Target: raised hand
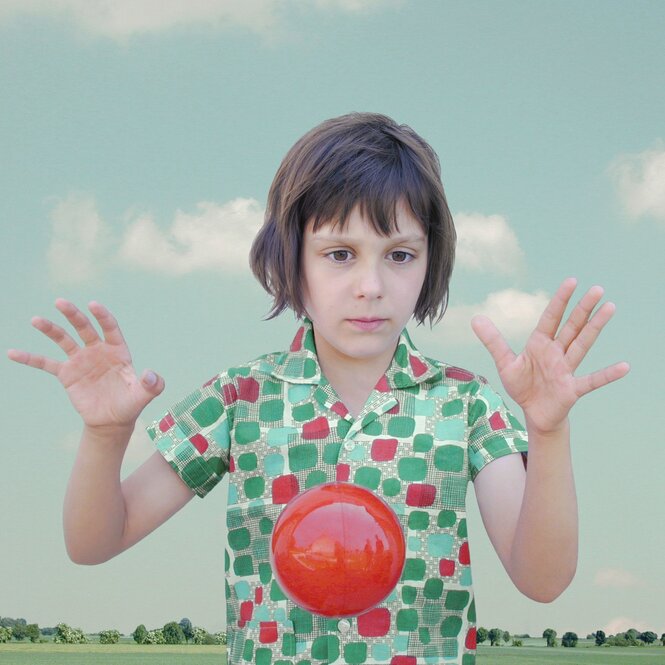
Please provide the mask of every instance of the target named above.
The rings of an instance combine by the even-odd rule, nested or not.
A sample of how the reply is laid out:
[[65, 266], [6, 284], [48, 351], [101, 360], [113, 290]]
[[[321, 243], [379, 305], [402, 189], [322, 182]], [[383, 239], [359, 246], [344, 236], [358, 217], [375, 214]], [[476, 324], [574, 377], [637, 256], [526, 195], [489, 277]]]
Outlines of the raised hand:
[[65, 316], [78, 335], [82, 343], [78, 343], [65, 329], [42, 317], [34, 317], [31, 322], [34, 327], [55, 342], [67, 354], [67, 360], [61, 361], [11, 348], [7, 354], [11, 360], [45, 371], [55, 376], [65, 388], [70, 400], [88, 427], [106, 429], [133, 427], [138, 416], [146, 405], [163, 390], [164, 381], [152, 372], [146, 370], [139, 380], [133, 367], [130, 353], [116, 320], [107, 308], [96, 302], [91, 302], [88, 307], [102, 329], [103, 339], [98, 333], [87, 316], [72, 303], [59, 298], [54, 305]]
[[577, 378], [574, 373], [614, 313], [616, 307], [608, 301], [591, 314], [603, 296], [603, 288], [596, 286], [590, 288], [573, 310], [564, 325], [560, 327], [565, 310], [577, 285], [575, 278], [565, 279], [541, 316], [537, 326], [528, 339], [524, 349], [519, 355], [515, 354], [491, 320], [483, 316], [474, 316], [471, 327], [493, 357], [502, 383], [508, 394], [523, 410], [527, 424], [544, 433], [556, 431], [564, 424], [571, 408], [580, 397], [625, 376], [630, 369], [628, 363], [620, 362]]

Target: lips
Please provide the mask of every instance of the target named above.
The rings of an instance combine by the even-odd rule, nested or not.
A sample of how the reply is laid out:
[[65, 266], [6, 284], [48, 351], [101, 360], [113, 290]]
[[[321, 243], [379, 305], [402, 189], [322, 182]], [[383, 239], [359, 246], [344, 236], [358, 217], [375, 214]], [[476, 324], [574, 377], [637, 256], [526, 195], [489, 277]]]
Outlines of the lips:
[[388, 319], [374, 318], [363, 317], [361, 318], [348, 319], [352, 326], [358, 329], [365, 331], [372, 331], [378, 329]]

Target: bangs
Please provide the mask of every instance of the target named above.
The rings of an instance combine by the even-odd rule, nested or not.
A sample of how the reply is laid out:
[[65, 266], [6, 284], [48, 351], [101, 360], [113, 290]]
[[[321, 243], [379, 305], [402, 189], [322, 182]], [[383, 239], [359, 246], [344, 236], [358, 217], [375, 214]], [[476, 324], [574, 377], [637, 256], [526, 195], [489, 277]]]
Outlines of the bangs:
[[417, 167], [397, 145], [392, 154], [379, 160], [376, 155], [353, 154], [353, 161], [340, 164], [334, 176], [316, 181], [301, 201], [301, 219], [305, 221], [313, 220], [313, 231], [329, 224], [343, 230], [351, 213], [357, 206], [362, 217], [366, 219], [378, 234], [386, 237], [399, 230], [397, 223], [397, 208], [402, 202], [419, 222], [425, 234], [429, 234], [430, 205], [428, 193], [429, 189]]

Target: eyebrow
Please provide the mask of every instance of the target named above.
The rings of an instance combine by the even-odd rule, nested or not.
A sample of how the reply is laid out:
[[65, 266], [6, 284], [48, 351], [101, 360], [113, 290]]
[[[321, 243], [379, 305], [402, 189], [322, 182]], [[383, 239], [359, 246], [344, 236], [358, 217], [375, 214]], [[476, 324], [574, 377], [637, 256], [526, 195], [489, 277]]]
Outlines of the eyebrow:
[[[357, 242], [360, 239], [349, 236], [335, 235], [334, 234], [322, 236], [317, 233], [316, 234], [312, 234], [311, 239], [316, 242], [323, 243], [337, 243], [344, 244]], [[392, 243], [402, 244], [415, 243], [425, 243], [427, 239], [424, 235], [411, 235], [409, 236], [386, 236], [386, 239]]]

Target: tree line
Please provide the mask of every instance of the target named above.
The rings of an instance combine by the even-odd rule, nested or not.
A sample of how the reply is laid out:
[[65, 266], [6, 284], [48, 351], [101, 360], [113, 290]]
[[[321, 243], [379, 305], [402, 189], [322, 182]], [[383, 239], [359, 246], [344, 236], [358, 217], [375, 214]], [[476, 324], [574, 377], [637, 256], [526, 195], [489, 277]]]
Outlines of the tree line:
[[[211, 633], [201, 627], [194, 626], [189, 618], [183, 618], [178, 622], [172, 621], [159, 628], [148, 630], [142, 623], [131, 633], [131, 637], [139, 644], [182, 644], [189, 643], [201, 645], [221, 645], [226, 644], [226, 632]], [[46, 642], [45, 636], [52, 636], [52, 642], [70, 644], [89, 643], [91, 639], [80, 629], [71, 627], [65, 623], [61, 623], [54, 627], [47, 627], [41, 628], [35, 623], [28, 624], [26, 620], [21, 618], [0, 617], [0, 643], [6, 643], [13, 639], [17, 641]], [[120, 631], [113, 629], [99, 631], [99, 642], [103, 644], [111, 644], [118, 643], [121, 635]]]
[[[180, 644], [189, 643], [201, 645], [226, 645], [226, 632], [211, 633], [200, 627], [194, 626], [188, 618], [183, 618], [178, 622], [172, 621], [159, 628], [148, 630], [142, 623], [131, 633], [131, 637], [139, 644]], [[80, 630], [61, 623], [54, 627], [41, 628], [35, 623], [28, 624], [24, 618], [0, 617], [0, 644], [13, 640], [20, 641], [27, 640], [34, 642], [47, 641], [44, 636], [52, 636], [52, 642], [72, 644], [90, 642], [89, 638]], [[594, 640], [597, 646], [643, 646], [654, 643], [659, 640], [665, 647], [665, 633], [661, 634], [660, 639], [654, 631], [639, 631], [632, 628], [626, 631], [607, 636], [603, 630], [598, 630], [585, 636], [587, 640]], [[528, 634], [512, 635], [507, 631], [497, 628], [487, 629], [481, 626], [477, 630], [477, 644], [489, 641], [491, 646], [500, 646], [501, 642], [515, 646], [523, 646], [523, 639], [532, 637]], [[121, 633], [115, 629], [99, 631], [99, 642], [103, 644], [113, 644], [119, 641]], [[559, 643], [556, 630], [548, 628], [543, 631], [542, 637], [546, 640], [547, 647], [557, 647]], [[579, 639], [575, 632], [567, 631], [561, 638], [560, 642], [563, 647], [576, 647]]]
[[[655, 642], [660, 639], [661, 645], [665, 646], [665, 632], [659, 638], [654, 631], [645, 631], [641, 632], [632, 628], [626, 631], [607, 636], [604, 631], [598, 630], [585, 636], [587, 640], [594, 640], [597, 646], [644, 646]], [[511, 636], [509, 632], [497, 628], [487, 629], [480, 626], [477, 630], [477, 644], [489, 641], [491, 646], [500, 646], [502, 641], [506, 643], [511, 642], [511, 646], [523, 647], [523, 638], [531, 638], [529, 634]], [[566, 647], [576, 647], [579, 640], [578, 636], [575, 632], [567, 631], [561, 638], [561, 646]], [[542, 637], [546, 640], [547, 647], [557, 647], [559, 643], [555, 629], [548, 628], [543, 631]]]

